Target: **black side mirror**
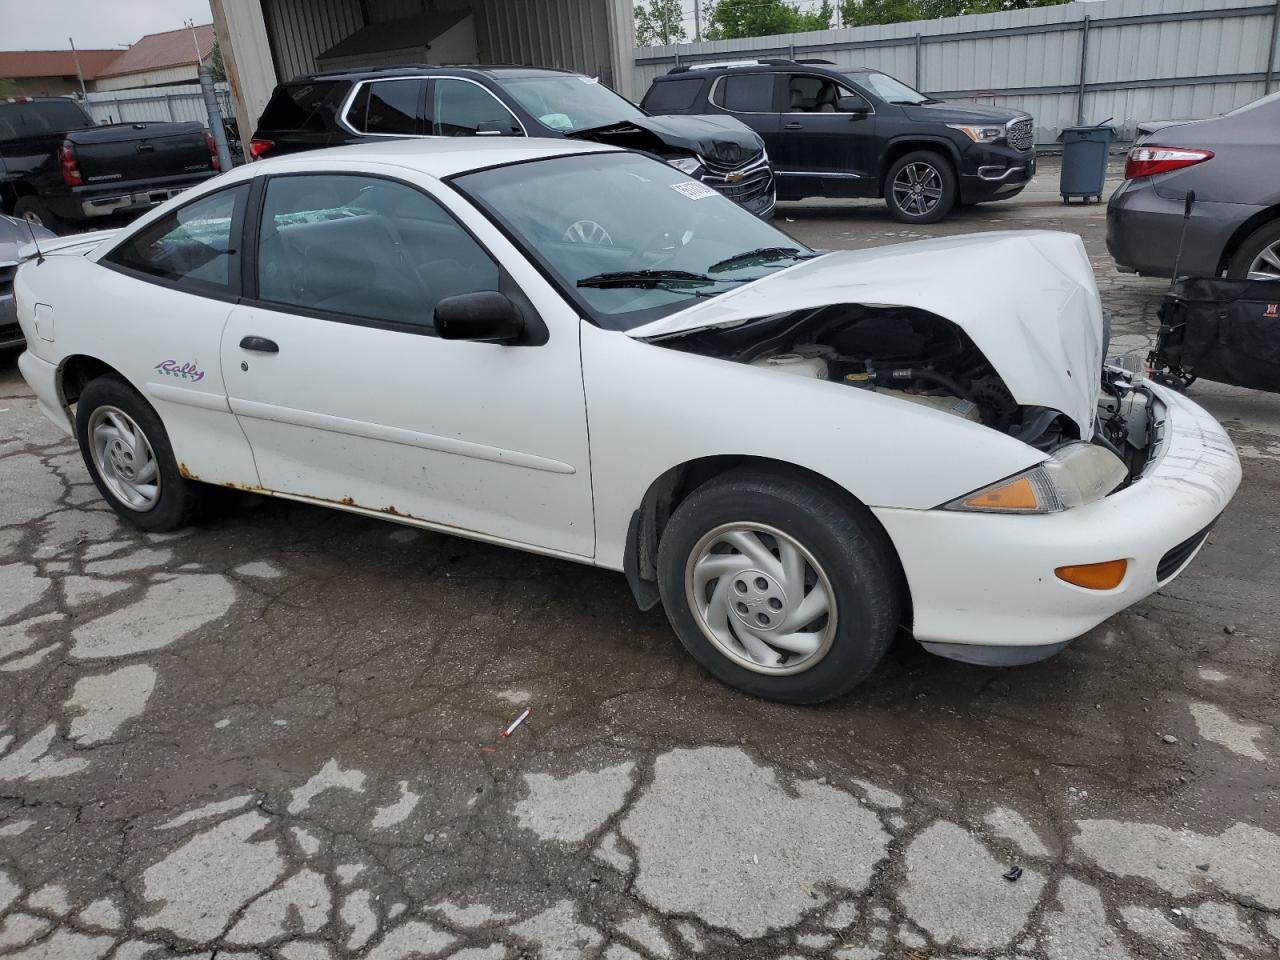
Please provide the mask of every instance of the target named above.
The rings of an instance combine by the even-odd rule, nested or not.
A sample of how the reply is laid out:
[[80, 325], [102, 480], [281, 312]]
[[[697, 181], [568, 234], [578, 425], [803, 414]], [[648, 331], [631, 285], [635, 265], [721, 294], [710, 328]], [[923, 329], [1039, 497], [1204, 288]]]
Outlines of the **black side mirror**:
[[521, 339], [525, 330], [524, 317], [515, 303], [504, 294], [494, 291], [484, 291], [457, 295], [442, 299], [436, 305], [434, 313], [434, 326], [439, 336], [446, 340], [461, 340], [494, 343], [514, 343]]
[[857, 115], [864, 115], [871, 112], [871, 108], [869, 103], [860, 97], [854, 96], [842, 96], [838, 99], [837, 106], [837, 112], [846, 113]]

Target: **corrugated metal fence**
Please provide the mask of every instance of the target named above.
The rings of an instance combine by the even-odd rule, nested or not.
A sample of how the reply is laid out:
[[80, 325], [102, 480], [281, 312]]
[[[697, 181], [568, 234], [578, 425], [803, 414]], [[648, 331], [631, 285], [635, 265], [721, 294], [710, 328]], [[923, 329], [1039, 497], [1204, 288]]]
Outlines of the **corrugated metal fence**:
[[[88, 93], [84, 105], [94, 120], [100, 123], [130, 123], [148, 121], [198, 121], [208, 126], [205, 106], [199, 84], [192, 84]], [[234, 117], [229, 85], [221, 83], [215, 85], [224, 117]]]
[[1113, 120], [1123, 139], [1131, 139], [1137, 122], [1156, 119], [1193, 119], [1219, 114], [1274, 90], [1280, 77], [1280, 0], [1101, 0], [1095, 2], [869, 27], [637, 49], [634, 88], [642, 94], [655, 76], [682, 64], [757, 57], [826, 58], [842, 67], [865, 66], [884, 71], [936, 97], [1021, 108], [1036, 117], [1038, 144], [1053, 143], [1062, 127]]

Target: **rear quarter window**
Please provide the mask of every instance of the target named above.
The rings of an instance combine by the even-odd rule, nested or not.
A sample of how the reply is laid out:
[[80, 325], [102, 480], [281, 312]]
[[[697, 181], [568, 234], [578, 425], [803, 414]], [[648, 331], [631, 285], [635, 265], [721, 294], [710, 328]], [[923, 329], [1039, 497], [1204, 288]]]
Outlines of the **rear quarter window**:
[[326, 132], [333, 109], [331, 100], [338, 84], [331, 82], [320, 83], [288, 84], [277, 86], [259, 122], [259, 128], [274, 130], [300, 130], [317, 133]]
[[657, 81], [653, 84], [647, 93], [641, 105], [646, 111], [658, 114], [686, 110], [692, 107], [698, 102], [704, 80], [699, 77], [685, 79]]

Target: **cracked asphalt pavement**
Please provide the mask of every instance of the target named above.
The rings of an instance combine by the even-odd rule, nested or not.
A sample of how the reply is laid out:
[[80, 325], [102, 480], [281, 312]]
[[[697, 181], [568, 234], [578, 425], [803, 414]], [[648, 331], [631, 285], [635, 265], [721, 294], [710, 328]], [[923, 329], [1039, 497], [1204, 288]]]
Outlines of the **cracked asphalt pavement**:
[[[1041, 664], [1003, 671], [944, 662], [903, 647], [852, 697], [817, 709], [756, 702], [716, 684], [683, 655], [660, 612], [638, 613], [621, 576], [328, 510], [244, 495], [200, 529], [150, 537], [120, 525], [100, 501], [72, 444], [41, 418], [11, 356], [0, 358], [0, 955], [36, 960], [436, 958], [943, 958], [1275, 958], [1280, 942], [1277, 643], [1280, 638], [1280, 398], [1203, 383], [1191, 392], [1226, 424], [1244, 457], [1245, 484], [1195, 564], [1175, 583]], [[1017, 201], [964, 210], [937, 227], [907, 229], [870, 202], [783, 204], [778, 224], [815, 246], [868, 246], [954, 232], [1031, 227], [1071, 230], [1084, 236], [1122, 352], [1145, 353], [1164, 283], [1118, 275], [1103, 248], [1103, 208], [1060, 206], [1051, 162]], [[507, 739], [496, 735], [528, 705], [532, 716]]]

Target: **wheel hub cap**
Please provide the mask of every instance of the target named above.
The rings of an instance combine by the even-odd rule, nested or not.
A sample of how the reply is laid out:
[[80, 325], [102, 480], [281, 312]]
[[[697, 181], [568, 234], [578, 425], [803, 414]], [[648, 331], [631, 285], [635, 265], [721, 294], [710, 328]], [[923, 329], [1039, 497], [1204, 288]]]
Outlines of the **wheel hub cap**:
[[135, 421], [119, 408], [104, 405], [95, 409], [90, 416], [87, 432], [91, 458], [103, 484], [119, 503], [134, 511], [145, 512], [153, 509], [160, 499], [160, 478], [158, 462], [148, 439]]
[[811, 668], [827, 654], [834, 640], [836, 623], [835, 597], [828, 578], [811, 553], [800, 542], [773, 527], [751, 523], [724, 524], [705, 534], [691, 552], [686, 567], [686, 595], [694, 618], [705, 637], [727, 658], [754, 672], [779, 675], [795, 674]]

